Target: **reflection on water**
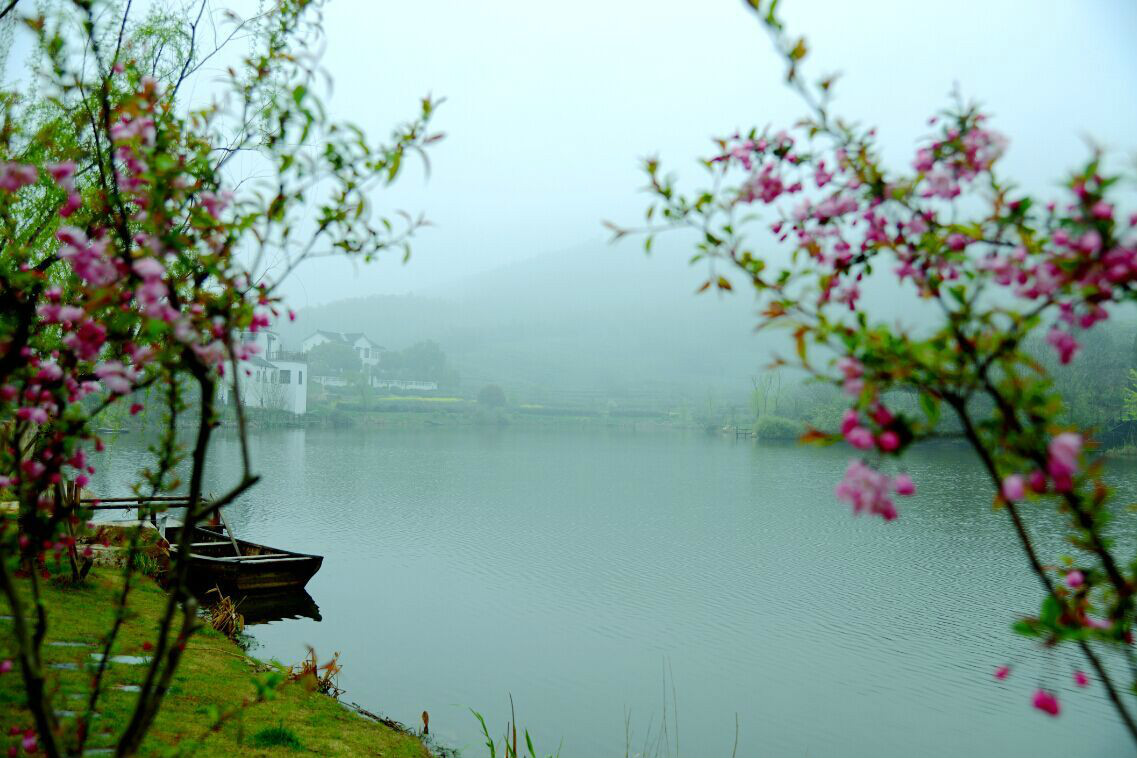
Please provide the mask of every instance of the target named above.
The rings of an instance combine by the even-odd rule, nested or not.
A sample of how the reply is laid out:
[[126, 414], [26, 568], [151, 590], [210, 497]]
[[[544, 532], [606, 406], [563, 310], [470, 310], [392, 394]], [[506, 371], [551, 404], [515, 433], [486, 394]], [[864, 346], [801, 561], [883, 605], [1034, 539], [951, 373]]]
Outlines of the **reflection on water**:
[[[831, 493], [847, 462], [845, 451], [776, 447], [701, 435], [503, 430], [264, 432], [253, 438], [253, 456], [264, 481], [228, 511], [228, 521], [242, 538], [326, 557], [308, 589], [320, 604], [316, 617], [257, 626], [259, 654], [295, 662], [311, 643], [322, 656], [340, 651], [348, 698], [410, 724], [426, 709], [439, 740], [474, 756], [483, 752], [467, 705], [482, 711], [492, 725], [506, 723], [511, 692], [521, 721], [548, 751], [563, 738], [563, 755], [623, 755], [628, 712], [634, 753], [662, 715], [661, 671], [666, 661], [674, 675], [681, 753], [730, 754], [739, 715], [739, 755], [800, 754], [848, 756], [957, 755], [1112, 756], [1131, 750], [1099, 687], [1078, 691], [1072, 684], [1073, 650], [1046, 654], [1008, 633], [1016, 614], [1034, 610], [1040, 597], [1003, 514], [991, 512], [991, 489], [967, 453], [950, 447], [917, 451], [907, 463], [920, 488], [894, 523], [852, 518]], [[105, 456], [94, 484], [102, 492], [123, 492], [142, 445], [125, 441]], [[209, 488], [218, 493], [239, 476], [236, 441], [222, 437], [212, 452]], [[1042, 682], [1060, 693], [1063, 717], [1051, 720], [1029, 708], [1030, 691]], [[1051, 556], [1061, 551], [1059, 524], [1042, 520], [1035, 535]], [[1124, 496], [1133, 497], [1137, 479], [1129, 468], [1113, 472]], [[993, 682], [992, 669], [1010, 660], [1016, 671], [1005, 683]]]
[[319, 608], [310, 594], [305, 590], [301, 590], [277, 593], [255, 593], [233, 598], [247, 625], [263, 624], [290, 619], [310, 619], [317, 622], [322, 620]]

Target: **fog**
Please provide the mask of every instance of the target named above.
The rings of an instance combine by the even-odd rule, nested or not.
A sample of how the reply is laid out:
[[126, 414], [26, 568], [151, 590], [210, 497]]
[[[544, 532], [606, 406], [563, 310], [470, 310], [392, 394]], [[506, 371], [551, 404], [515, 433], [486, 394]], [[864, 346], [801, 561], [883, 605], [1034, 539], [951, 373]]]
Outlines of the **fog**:
[[[463, 379], [464, 393], [492, 381], [521, 392], [624, 391], [743, 394], [786, 343], [776, 335], [755, 336], [753, 298], [744, 285], [727, 297], [693, 294], [708, 272], [687, 266], [693, 240], [676, 233], [664, 237], [649, 258], [635, 237], [611, 245], [603, 220], [635, 226], [647, 206], [641, 159], [654, 154], [691, 186], [703, 178], [697, 160], [712, 149], [711, 138], [754, 126], [790, 126], [803, 112], [802, 102], [783, 83], [783, 68], [758, 21], [739, 2], [585, 2], [555, 5], [510, 1], [474, 4], [434, 0], [411, 3], [335, 0], [323, 8], [322, 62], [328, 74], [327, 105], [333, 117], [357, 123], [376, 141], [416, 113], [422, 95], [445, 98], [432, 125], [447, 136], [430, 150], [431, 171], [414, 161], [394, 187], [373, 194], [376, 212], [424, 214], [431, 224], [416, 235], [409, 262], [397, 251], [370, 264], [336, 257], [310, 261], [288, 276], [280, 289], [299, 319], [277, 325], [291, 348], [316, 329], [362, 332], [393, 351], [423, 340], [438, 341]], [[809, 38], [809, 75], [841, 72], [834, 111], [878, 128], [887, 161], [905, 168], [932, 115], [947, 105], [953, 89], [986, 105], [996, 128], [1012, 137], [1003, 172], [1044, 197], [1093, 144], [1104, 146], [1116, 160], [1134, 160], [1137, 102], [1126, 96], [1137, 72], [1137, 56], [1131, 44], [1137, 9], [1132, 3], [924, 2], [796, 0], [779, 9], [792, 32]], [[206, 65], [187, 85], [185, 101], [203, 105], [221, 92], [214, 86], [245, 48], [235, 43]], [[893, 288], [866, 284], [866, 305], [880, 318], [919, 315], [915, 296], [898, 302]], [[25, 32], [14, 40], [5, 76], [21, 77], [31, 38]], [[256, 177], [255, 158], [238, 157], [231, 167], [234, 182]], [[210, 5], [216, 19], [227, 7], [249, 16], [254, 2]], [[139, 17], [160, 1], [139, 1], [131, 13]]]
[[[674, 391], [744, 393], [783, 342], [754, 336], [752, 298], [745, 290], [725, 298], [692, 294], [706, 273], [686, 266], [691, 240], [675, 234], [647, 258], [636, 240], [609, 246], [601, 221], [636, 224], [647, 204], [639, 160], [651, 154], [694, 183], [702, 177], [695, 159], [708, 153], [710, 138], [752, 125], [790, 125], [802, 112], [801, 102], [782, 83], [782, 68], [759, 25], [737, 2], [589, 2], [558, 6], [511, 2], [332, 3], [327, 7], [325, 63], [334, 82], [331, 110], [378, 135], [413, 113], [420, 95], [446, 97], [434, 124], [448, 135], [432, 153], [429, 177], [416, 165], [393, 190], [375, 195], [378, 208], [424, 212], [434, 225], [418, 234], [409, 263], [396, 254], [371, 265], [324, 259], [301, 268], [284, 286], [288, 302], [299, 311], [298, 323], [281, 327], [291, 343], [319, 328], [364, 332], [392, 350], [426, 338], [439, 341], [462, 375], [465, 390], [491, 380], [520, 391], [540, 387], [568, 391], [666, 385]], [[1047, 195], [1066, 171], [1085, 156], [1089, 139], [1127, 160], [1133, 151], [1137, 103], [1124, 95], [1137, 72], [1137, 56], [1130, 43], [1137, 10], [1132, 4], [823, 2], [786, 3], [785, 20], [810, 39], [812, 72], [842, 71], [835, 108], [844, 115], [878, 125], [887, 159], [905, 167], [930, 115], [946, 105], [953, 87], [986, 105], [999, 129], [1013, 138], [1004, 170], [1028, 188]], [[886, 317], [910, 307], [869, 287], [870, 305]]]
[[[640, 220], [645, 205], [638, 159], [653, 153], [694, 180], [700, 174], [694, 161], [711, 147], [708, 139], [749, 125], [790, 124], [803, 110], [782, 82], [782, 69], [759, 25], [737, 1], [661, 2], [623, 0], [566, 4], [423, 2], [333, 2], [326, 7], [326, 65], [335, 83], [331, 110], [379, 135], [414, 111], [418, 98], [427, 92], [446, 98], [435, 123], [449, 136], [433, 153], [430, 180], [410, 173], [397, 190], [376, 199], [382, 206], [425, 212], [435, 225], [416, 240], [413, 261], [404, 267], [397, 256], [370, 267], [324, 262], [301, 271], [287, 291], [297, 307], [378, 293], [420, 292], [445, 284], [461, 288], [463, 277], [543, 254], [604, 244], [603, 218], [628, 223]], [[813, 72], [842, 71], [835, 108], [845, 115], [879, 125], [889, 159], [906, 166], [929, 116], [944, 106], [954, 86], [989, 107], [996, 127], [1012, 137], [1005, 170], [1029, 187], [1045, 190], [1084, 155], [1086, 136], [1119, 151], [1132, 151], [1137, 103], [1129, 95], [1137, 66], [1131, 31], [1137, 27], [1137, 6], [1126, 2], [1075, 4], [1063, 2], [846, 2], [798, 0], [781, 9], [791, 29], [809, 37]], [[612, 257], [639, 255], [634, 243], [611, 248]], [[691, 291], [693, 278], [675, 291], [678, 298]]]

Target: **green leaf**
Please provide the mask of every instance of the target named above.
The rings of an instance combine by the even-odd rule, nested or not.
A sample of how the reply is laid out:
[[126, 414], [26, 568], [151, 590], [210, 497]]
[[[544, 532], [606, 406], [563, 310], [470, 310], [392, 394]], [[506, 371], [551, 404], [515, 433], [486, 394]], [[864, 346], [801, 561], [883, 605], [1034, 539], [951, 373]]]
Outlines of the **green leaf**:
[[926, 393], [919, 394], [919, 402], [920, 406], [928, 420], [929, 427], [936, 427], [940, 416], [940, 403], [939, 399]]
[[1038, 631], [1031, 622], [1024, 620], [1018, 620], [1012, 626], [1012, 631], [1017, 634], [1028, 637], [1036, 637], [1040, 636]]
[[1056, 627], [1060, 613], [1060, 607], [1058, 602], [1052, 595], [1048, 595], [1043, 601], [1040, 614], [1040, 622], [1049, 627]]
[[494, 742], [489, 733], [484, 717], [478, 712], [471, 708], [470, 710], [480, 723], [483, 734], [486, 740], [486, 745], [489, 750], [490, 758], [496, 758], [496, 751]]

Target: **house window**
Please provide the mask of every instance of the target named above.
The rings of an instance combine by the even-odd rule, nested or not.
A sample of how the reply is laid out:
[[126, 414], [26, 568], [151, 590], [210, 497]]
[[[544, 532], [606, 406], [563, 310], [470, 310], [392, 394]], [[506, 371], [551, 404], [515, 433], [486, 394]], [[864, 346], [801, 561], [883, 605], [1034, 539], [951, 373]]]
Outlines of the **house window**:
[[291, 370], [279, 370], [279, 383], [284, 384], [291, 384]]
[[299, 371], [298, 372], [298, 384], [301, 385], [303, 384], [303, 371], [301, 370]]

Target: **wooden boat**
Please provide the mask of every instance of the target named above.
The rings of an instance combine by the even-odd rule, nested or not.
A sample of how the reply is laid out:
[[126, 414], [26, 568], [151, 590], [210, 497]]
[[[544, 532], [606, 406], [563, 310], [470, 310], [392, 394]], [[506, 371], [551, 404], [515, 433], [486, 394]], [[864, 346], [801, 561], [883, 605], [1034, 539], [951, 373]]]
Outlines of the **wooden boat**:
[[[191, 583], [197, 587], [210, 588], [216, 585], [226, 592], [243, 592], [301, 590], [322, 565], [322, 556], [299, 553], [232, 538], [223, 527], [209, 526], [196, 526], [194, 530], [189, 554]], [[169, 526], [166, 530], [166, 539], [171, 542], [170, 553], [175, 560], [179, 555], [176, 543], [180, 526]]]

